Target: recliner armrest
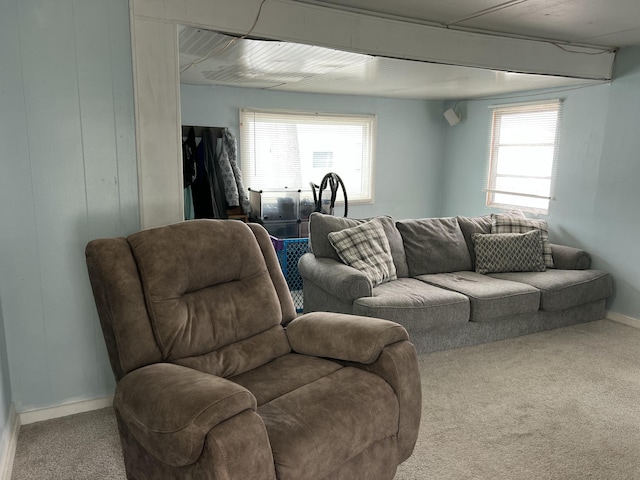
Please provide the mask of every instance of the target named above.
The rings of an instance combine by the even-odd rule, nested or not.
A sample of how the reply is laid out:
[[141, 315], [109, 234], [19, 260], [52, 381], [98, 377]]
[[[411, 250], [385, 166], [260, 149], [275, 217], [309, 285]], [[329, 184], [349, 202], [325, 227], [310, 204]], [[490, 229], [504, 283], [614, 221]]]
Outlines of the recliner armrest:
[[408, 340], [408, 334], [402, 326], [394, 322], [382, 319], [335, 313], [323, 312], [314, 312], [298, 317], [285, 328], [293, 351], [303, 354], [365, 364], [370, 364], [376, 361], [385, 346], [402, 341]]
[[567, 270], [586, 270], [590, 268], [591, 262], [591, 257], [588, 252], [578, 248], [555, 244], [550, 244], [555, 268]]
[[228, 380], [178, 365], [166, 363], [159, 363], [140, 368], [128, 374], [120, 380], [116, 387], [114, 405], [138, 442], [150, 453], [163, 462], [175, 466], [184, 466], [195, 462], [201, 454], [206, 435], [213, 427], [246, 410], [256, 410], [256, 399], [247, 389]]
[[298, 265], [298, 269], [304, 281], [309, 281], [334, 296], [345, 302], [350, 303], [359, 298], [372, 296], [372, 286], [370, 281], [364, 273], [356, 269], [331, 258], [325, 258], [317, 257], [312, 253], [305, 253], [300, 259]]

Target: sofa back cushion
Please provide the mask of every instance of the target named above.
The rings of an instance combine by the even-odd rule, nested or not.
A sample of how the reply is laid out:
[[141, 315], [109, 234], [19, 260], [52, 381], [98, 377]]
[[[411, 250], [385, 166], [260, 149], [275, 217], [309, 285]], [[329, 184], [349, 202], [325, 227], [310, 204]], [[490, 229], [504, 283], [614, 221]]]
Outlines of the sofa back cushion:
[[426, 218], [420, 219], [398, 221], [396, 224], [403, 240], [410, 276], [472, 270], [471, 258], [462, 232], [456, 218]]
[[475, 269], [476, 263], [475, 247], [471, 236], [476, 233], [483, 234], [487, 234], [491, 233], [492, 221], [490, 213], [489, 215], [474, 217], [468, 217], [460, 216], [456, 217], [457, 220], [464, 237], [471, 259], [472, 265], [472, 269]]
[[[315, 212], [310, 215], [309, 234], [309, 242], [310, 248], [316, 257], [325, 258], [333, 258], [334, 260], [341, 261], [335, 249], [331, 244], [328, 238], [329, 233], [357, 226], [372, 219], [355, 219], [340, 217]], [[408, 277], [408, 270], [407, 261], [403, 244], [403, 240], [392, 217], [387, 216], [374, 217], [379, 220], [383, 227], [389, 244], [391, 254], [396, 270], [396, 274], [398, 278]]]
[[368, 277], [374, 287], [380, 284], [397, 278], [396, 269], [390, 251], [390, 246], [380, 219], [374, 219], [353, 227], [329, 233], [328, 238], [340, 258], [344, 263], [361, 271]]
[[[471, 236], [475, 233], [486, 234], [492, 233], [492, 228], [493, 214], [487, 214], [487, 215], [472, 217], [457, 216], [456, 218], [463, 233], [470, 255], [472, 263], [472, 269], [475, 269], [476, 264], [475, 246]], [[502, 214], [520, 218], [526, 218], [523, 212], [519, 210], [513, 210]]]
[[[203, 356], [232, 345], [265, 333], [273, 345], [278, 345], [278, 354], [287, 349], [286, 342], [274, 341], [273, 336], [286, 337], [280, 325], [282, 314], [280, 302], [256, 238], [250, 228], [241, 222], [226, 220], [196, 220], [142, 231], [127, 237], [138, 267], [152, 327], [164, 361], [177, 361], [186, 357]], [[275, 352], [260, 351], [264, 359], [256, 359], [260, 364], [269, 361]], [[227, 372], [223, 364], [220, 369]]]

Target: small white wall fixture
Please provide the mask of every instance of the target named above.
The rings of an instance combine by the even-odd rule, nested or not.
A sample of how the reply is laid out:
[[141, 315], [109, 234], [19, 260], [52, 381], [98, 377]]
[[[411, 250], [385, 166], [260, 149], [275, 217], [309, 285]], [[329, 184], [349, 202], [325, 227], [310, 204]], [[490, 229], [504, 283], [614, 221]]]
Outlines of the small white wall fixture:
[[182, 24], [244, 36], [249, 30], [255, 37], [308, 44], [381, 56], [526, 73], [546, 74], [581, 78], [609, 80], [611, 76], [615, 53], [596, 47], [561, 48], [550, 42], [472, 33], [377, 17], [289, 0], [163, 0], [130, 0], [130, 10], [133, 63], [141, 226], [146, 229], [183, 220], [183, 198], [181, 164], [178, 25]]
[[460, 122], [461, 118], [456, 111], [452, 108], [446, 110], [443, 114], [450, 126], [454, 126], [458, 124]]

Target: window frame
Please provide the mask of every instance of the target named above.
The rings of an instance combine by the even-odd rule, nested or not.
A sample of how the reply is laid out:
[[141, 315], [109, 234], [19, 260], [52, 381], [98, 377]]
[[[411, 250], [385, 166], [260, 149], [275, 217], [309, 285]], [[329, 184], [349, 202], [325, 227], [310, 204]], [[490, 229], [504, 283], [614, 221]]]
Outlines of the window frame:
[[[490, 145], [487, 177], [486, 196], [486, 203], [487, 207], [497, 208], [506, 210], [517, 209], [535, 214], [548, 215], [555, 185], [555, 178], [559, 146], [561, 120], [562, 116], [562, 99], [552, 99], [542, 101], [513, 104], [493, 105], [489, 107], [493, 110], [490, 134]], [[553, 146], [553, 151], [551, 161], [551, 168], [548, 174], [527, 176], [519, 177], [549, 180], [549, 195], [538, 195], [525, 192], [516, 188], [512, 190], [500, 190], [496, 188], [498, 176], [500, 147], [511, 146], [525, 146], [521, 144], [500, 144], [500, 130], [502, 118], [507, 115], [533, 113], [546, 111], [555, 112], [556, 116], [555, 134], [552, 142], [540, 142], [528, 144], [530, 146]], [[547, 199], [546, 207], [542, 208], [538, 207], [495, 201], [496, 194], [504, 194], [524, 198]], [[517, 174], [512, 176], [514, 178], [518, 178]]]
[[[309, 182], [320, 183], [323, 177], [317, 178], [303, 179], [303, 184], [299, 187], [287, 185], [278, 188], [255, 186], [249, 185], [256, 176], [244, 174], [255, 168], [255, 163], [253, 149], [249, 147], [249, 143], [247, 131], [248, 126], [245, 121], [246, 115], [256, 115], [266, 118], [272, 115], [277, 122], [282, 122], [288, 117], [292, 119], [301, 118], [300, 124], [311, 124], [315, 121], [328, 125], [338, 125], [345, 124], [362, 125], [367, 131], [363, 137], [363, 143], [362, 178], [359, 190], [350, 185], [340, 172], [339, 166], [334, 164], [332, 171], [341, 176], [345, 182], [350, 204], [374, 204], [375, 169], [377, 118], [376, 114], [363, 114], [335, 113], [281, 109], [245, 108], [239, 109], [240, 123], [240, 163], [245, 183], [251, 188], [266, 190], [273, 190], [287, 188], [306, 190], [311, 189]], [[337, 204], [341, 203], [339, 194]], [[331, 123], [334, 119], [336, 123]], [[326, 171], [323, 175], [330, 172]]]

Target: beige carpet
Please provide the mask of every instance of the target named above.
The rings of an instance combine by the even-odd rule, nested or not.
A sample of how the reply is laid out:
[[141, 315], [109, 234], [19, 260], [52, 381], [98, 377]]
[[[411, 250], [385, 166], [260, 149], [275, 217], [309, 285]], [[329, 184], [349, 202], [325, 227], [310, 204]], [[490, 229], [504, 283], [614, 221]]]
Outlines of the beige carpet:
[[122, 480], [126, 479], [114, 412], [112, 407], [94, 411], [32, 424], [21, 427], [13, 467], [12, 480]]
[[431, 479], [443, 480], [484, 479], [550, 480], [589, 479], [609, 480], [640, 479], [640, 330], [606, 320], [478, 346], [433, 353], [420, 358], [423, 386], [423, 415], [419, 440], [414, 455], [399, 468], [396, 480]]
[[[640, 330], [606, 320], [478, 346], [420, 356], [423, 386], [423, 414], [420, 437], [413, 456], [399, 468], [396, 480], [546, 480], [594, 479], [603, 480], [640, 480]], [[23, 427], [20, 433], [12, 480], [32, 480], [125, 479], [112, 409], [105, 409]]]

